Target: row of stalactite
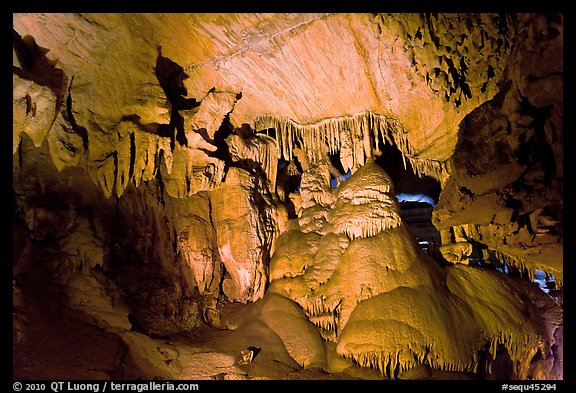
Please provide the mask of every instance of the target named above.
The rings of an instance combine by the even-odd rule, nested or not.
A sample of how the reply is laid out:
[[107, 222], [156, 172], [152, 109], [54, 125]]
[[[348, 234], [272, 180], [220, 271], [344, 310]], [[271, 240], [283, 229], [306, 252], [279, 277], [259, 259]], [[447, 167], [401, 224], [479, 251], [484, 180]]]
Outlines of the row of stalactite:
[[336, 313], [327, 313], [329, 314], [313, 315], [309, 316], [309, 320], [315, 325], [322, 329], [337, 333], [338, 322]]
[[297, 299], [297, 301], [304, 309], [308, 315], [312, 315], [317, 316], [322, 314], [335, 313], [339, 313], [341, 304], [339, 299], [337, 302], [327, 303], [326, 302], [323, 297], [318, 297], [314, 299], [310, 299], [307, 297]]
[[[351, 116], [329, 119], [310, 125], [301, 125], [289, 119], [265, 116], [255, 119], [255, 129], [276, 128], [276, 147], [261, 135], [250, 141], [244, 141], [241, 150], [242, 155], [261, 163], [273, 187], [276, 179], [277, 157], [292, 161], [295, 148], [300, 147], [310, 162], [317, 163], [324, 159], [327, 152], [334, 154], [338, 152], [344, 170], [353, 172], [363, 165], [368, 158], [381, 154], [381, 143], [395, 144], [401, 151], [405, 167], [408, 161], [417, 176], [431, 176], [443, 182], [449, 177], [446, 163], [414, 157], [405, 132], [394, 119], [368, 112], [364, 112]], [[197, 149], [178, 146], [171, 148], [170, 139], [140, 131], [131, 123], [121, 122], [116, 133], [90, 138], [89, 161], [89, 172], [95, 183], [101, 187], [107, 197], [114, 195], [121, 196], [131, 180], [137, 188], [140, 183], [154, 178], [160, 166], [165, 165], [164, 175], [177, 181], [181, 180], [190, 186], [171, 184], [170, 193], [177, 197], [189, 196], [200, 190], [213, 188], [221, 179], [222, 165]], [[210, 164], [215, 168], [215, 173], [196, 173], [209, 170]], [[171, 175], [173, 163], [178, 167], [178, 174]]]
[[144, 181], [155, 179], [159, 170], [165, 183], [168, 194], [174, 197], [181, 198], [193, 195], [200, 191], [212, 189], [219, 185], [223, 177], [224, 171], [224, 162], [209, 156], [204, 151], [192, 147], [182, 146], [178, 143], [171, 147], [170, 138], [160, 136], [142, 131], [131, 122], [120, 122], [115, 131], [109, 134], [95, 134], [89, 139], [88, 160], [88, 171], [95, 184], [99, 185], [107, 198], [113, 195], [121, 197], [131, 180], [137, 188]]
[[365, 238], [374, 236], [384, 230], [394, 228], [398, 226], [400, 222], [398, 220], [396, 216], [377, 217], [373, 218], [369, 217], [360, 217], [357, 222], [348, 222], [343, 225], [343, 231], [351, 241], [357, 238]]
[[459, 361], [449, 362], [438, 358], [430, 357], [428, 352], [419, 354], [413, 353], [411, 357], [402, 356], [402, 349], [393, 353], [377, 352], [357, 353], [350, 356], [356, 363], [362, 367], [367, 367], [379, 370], [382, 374], [383, 378], [392, 379], [397, 378], [399, 374], [403, 373], [415, 367], [420, 364], [427, 364], [433, 369], [454, 372], [477, 372], [478, 368], [478, 362], [474, 361], [468, 362], [463, 362]]
[[293, 159], [293, 151], [295, 147], [301, 148], [310, 162], [315, 163], [322, 160], [326, 153], [333, 154], [339, 152], [341, 164], [346, 173], [349, 169], [353, 172], [363, 165], [367, 159], [381, 154], [382, 144], [396, 145], [402, 154], [405, 170], [408, 161], [411, 165], [415, 174], [419, 176], [432, 176], [443, 183], [448, 177], [448, 169], [445, 163], [429, 159], [418, 158], [414, 156], [415, 153], [409, 144], [407, 134], [396, 119], [365, 111], [349, 116], [345, 116], [327, 119], [311, 124], [299, 124], [290, 119], [272, 116], [261, 116], [254, 119], [253, 124], [254, 130], [262, 130], [272, 128], [276, 129], [276, 141], [278, 145], [278, 157], [289, 161]]
[[[501, 264], [513, 267], [520, 272], [521, 276], [525, 276], [532, 281], [534, 281], [536, 269], [538, 271], [536, 261], [529, 260], [524, 258], [512, 255], [495, 249], [487, 248], [482, 251], [483, 255], [482, 256], [485, 261], [488, 261], [492, 258], [496, 259]], [[557, 288], [561, 288], [563, 285], [561, 273], [554, 275], [554, 281]], [[546, 269], [542, 269], [546, 275], [546, 278], [549, 279], [551, 273]]]
[[[382, 374], [383, 378], [392, 379], [420, 364], [427, 364], [433, 369], [452, 372], [461, 372], [478, 373], [480, 369], [480, 359], [476, 353], [467, 360], [456, 360], [448, 361], [437, 356], [432, 356], [428, 349], [424, 352], [415, 353], [411, 350], [409, 355], [401, 349], [394, 352], [380, 352], [374, 351], [366, 352], [350, 353], [345, 356], [351, 359], [360, 366], [379, 370]], [[524, 335], [516, 337], [509, 333], [499, 332], [496, 336], [488, 340], [488, 354], [492, 357], [485, 360], [485, 371], [491, 375], [493, 363], [500, 345], [505, 347], [515, 367], [514, 373], [518, 376], [523, 376], [527, 371], [531, 359], [537, 348], [541, 339], [535, 336]]]
[[418, 363], [417, 359], [400, 358], [403, 351], [399, 350], [393, 353], [377, 352], [366, 352], [352, 353], [349, 357], [360, 366], [379, 370], [382, 374], [383, 378], [391, 379], [396, 378], [399, 374], [414, 368]]
[[339, 319], [340, 315], [341, 301], [339, 300], [335, 302], [327, 303], [323, 297], [319, 297], [314, 299], [311, 299], [307, 298], [298, 299], [298, 303], [302, 306], [309, 320], [318, 328], [321, 335], [326, 341], [336, 342], [338, 337]]
[[481, 226], [474, 224], [465, 224], [451, 227], [450, 230], [454, 235], [453, 241], [458, 242], [467, 242], [474, 241], [486, 247], [482, 249], [482, 260], [486, 262], [494, 260], [503, 265], [517, 269], [522, 277], [526, 277], [532, 281], [534, 281], [536, 270], [541, 270], [545, 273], [547, 281], [553, 275], [555, 284], [558, 289], [562, 287], [563, 276], [562, 272], [554, 270], [551, 267], [543, 265], [534, 259], [530, 259], [510, 254], [503, 251], [492, 248], [483, 243], [481, 231]]
[[493, 361], [497, 355], [499, 346], [503, 346], [506, 350], [512, 362], [516, 377], [520, 379], [525, 379], [533, 356], [535, 355], [544, 339], [533, 335], [526, 335], [516, 336], [512, 334], [500, 331], [497, 336], [492, 338], [489, 342], [488, 351], [491, 357], [486, 364], [486, 372], [491, 375], [493, 371]]

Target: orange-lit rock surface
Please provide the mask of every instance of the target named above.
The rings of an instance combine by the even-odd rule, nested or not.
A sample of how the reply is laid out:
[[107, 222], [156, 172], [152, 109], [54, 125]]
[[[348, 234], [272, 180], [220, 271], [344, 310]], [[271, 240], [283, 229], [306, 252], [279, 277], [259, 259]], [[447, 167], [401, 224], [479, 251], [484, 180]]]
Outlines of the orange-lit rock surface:
[[[14, 378], [334, 379], [347, 378], [562, 379], [563, 235], [563, 14], [547, 14], [217, 13], [208, 14], [162, 13], [13, 13], [13, 211]], [[399, 201], [400, 192], [426, 193], [437, 188], [431, 205], [410, 216]], [[50, 355], [72, 329], [79, 345], [64, 350], [59, 361]], [[533, 282], [540, 273], [556, 285], [546, 294]], [[427, 228], [416, 231], [403, 217], [428, 221]], [[434, 239], [425, 254], [419, 247], [425, 233]], [[59, 317], [64, 323], [52, 332], [49, 325]], [[93, 361], [85, 354], [106, 346]]]

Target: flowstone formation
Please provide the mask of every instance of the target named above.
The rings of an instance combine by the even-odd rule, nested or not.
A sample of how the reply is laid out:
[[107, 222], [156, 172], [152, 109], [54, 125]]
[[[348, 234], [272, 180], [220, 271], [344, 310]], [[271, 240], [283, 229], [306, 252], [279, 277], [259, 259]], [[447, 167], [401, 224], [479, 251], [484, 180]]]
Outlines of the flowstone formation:
[[546, 318], [538, 307], [559, 311], [558, 305], [531, 284], [491, 271], [464, 265], [442, 267], [429, 257], [419, 251], [413, 237], [399, 216], [392, 183], [386, 172], [371, 160], [333, 191], [329, 187], [327, 165], [314, 166], [304, 175], [316, 179], [317, 183], [302, 183], [301, 192], [304, 203], [297, 219], [293, 220], [280, 238], [271, 262], [271, 283], [269, 292], [283, 295], [301, 306], [308, 318], [319, 330], [323, 339], [335, 343], [335, 353], [361, 366], [379, 369], [384, 378], [397, 378], [415, 367], [454, 372], [498, 374], [502, 370], [492, 370], [492, 365], [503, 356], [508, 356], [513, 378], [526, 379], [535, 358], [547, 363], [547, 377], [558, 377], [562, 369], [556, 361], [557, 351], [555, 331], [561, 321], [557, 317]]

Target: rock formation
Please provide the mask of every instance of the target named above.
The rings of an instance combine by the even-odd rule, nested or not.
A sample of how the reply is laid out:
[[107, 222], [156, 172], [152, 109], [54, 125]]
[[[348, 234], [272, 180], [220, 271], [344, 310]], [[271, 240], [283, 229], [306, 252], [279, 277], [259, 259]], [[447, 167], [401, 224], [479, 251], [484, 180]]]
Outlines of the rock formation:
[[[563, 379], [563, 14], [416, 14], [306, 13], [278, 14], [127, 14], [13, 13], [13, 378], [178, 379]], [[411, 211], [401, 195], [417, 195]], [[69, 347], [62, 341], [69, 333], [78, 343]], [[543, 276], [548, 286], [539, 289], [536, 277]], [[94, 359], [86, 354], [102, 349]]]

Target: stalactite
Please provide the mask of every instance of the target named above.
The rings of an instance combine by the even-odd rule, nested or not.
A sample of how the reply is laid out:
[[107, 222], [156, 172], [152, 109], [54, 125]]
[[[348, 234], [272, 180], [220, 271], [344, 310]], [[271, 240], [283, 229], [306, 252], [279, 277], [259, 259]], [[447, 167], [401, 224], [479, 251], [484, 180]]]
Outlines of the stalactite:
[[162, 150], [166, 152], [167, 150], [171, 153], [169, 149], [169, 140], [150, 133], [135, 131], [133, 134], [135, 151], [134, 164], [134, 174], [133, 181], [135, 186], [138, 187], [142, 181], [147, 181], [153, 179], [156, 175], [158, 169], [157, 164], [159, 160], [159, 155]]
[[441, 184], [445, 183], [449, 176], [449, 171], [446, 162], [442, 162], [434, 160], [422, 158], [416, 158], [408, 156], [408, 160], [413, 169], [414, 173], [420, 177], [429, 176], [439, 180]]
[[265, 115], [256, 118], [253, 122], [253, 128], [257, 130], [272, 128], [276, 128], [276, 141], [278, 145], [278, 157], [290, 161], [293, 157], [294, 139], [299, 141], [309, 161], [315, 163], [321, 160], [327, 152], [334, 154], [340, 151], [340, 160], [345, 171], [350, 170], [354, 172], [365, 163], [367, 159], [381, 154], [380, 140], [384, 143], [395, 144], [401, 152], [405, 169], [408, 162], [413, 167], [414, 173], [421, 177], [425, 175], [432, 177], [444, 183], [449, 175], [448, 169], [445, 163], [425, 158], [419, 158], [415, 156], [415, 152], [410, 146], [406, 132], [396, 119], [365, 111], [353, 115], [326, 119], [310, 124], [299, 124], [289, 119]]
[[340, 300], [329, 302], [323, 297], [311, 299], [307, 297], [297, 299], [297, 301], [303, 308], [310, 321], [319, 328], [322, 336], [325, 340], [336, 342], [339, 331], [340, 308], [341, 304]]
[[365, 238], [374, 236], [384, 230], [397, 227], [400, 223], [396, 215], [392, 216], [371, 218], [359, 217], [357, 221], [347, 221], [342, 227], [342, 231], [348, 236], [351, 241], [357, 238]]
[[506, 266], [511, 266], [517, 269], [523, 277], [524, 275], [532, 281], [534, 280], [536, 270], [543, 270], [547, 275], [549, 274], [554, 276], [557, 288], [561, 288], [563, 285], [563, 281], [561, 272], [555, 271], [551, 271], [551, 268], [542, 264], [539, 264], [536, 260], [532, 260], [512, 255], [502, 251], [490, 248], [483, 251], [483, 256], [487, 261], [491, 257], [495, 259], [502, 264]]
[[[493, 372], [493, 362], [496, 358], [499, 346], [503, 346], [508, 354], [512, 362], [515, 376], [520, 379], [524, 379], [528, 372], [532, 358], [541, 348], [544, 340], [541, 336], [527, 335], [523, 335], [517, 336], [510, 332], [506, 332], [500, 331], [498, 334], [490, 338], [488, 352], [491, 357], [487, 362], [486, 367], [486, 372], [490, 374]], [[541, 354], [545, 357], [545, 353]]]
[[[190, 148], [176, 144], [172, 150], [170, 139], [142, 131], [134, 123], [127, 121], [123, 121], [109, 134], [92, 132], [88, 141], [88, 153], [87, 168], [92, 179], [103, 191], [107, 198], [114, 195], [120, 198], [131, 181], [137, 187], [144, 181], [155, 179], [160, 168], [162, 175], [168, 183], [168, 192], [175, 197], [181, 197], [190, 196], [200, 191], [214, 188], [219, 184], [223, 176], [224, 162], [209, 156], [201, 150]], [[173, 173], [173, 165], [177, 165], [177, 170]], [[278, 163], [274, 157], [274, 164]]]
[[[397, 374], [405, 372], [420, 364], [427, 364], [433, 369], [451, 372], [469, 372], [478, 373], [480, 364], [479, 358], [475, 353], [464, 359], [445, 359], [440, 354], [432, 355], [429, 351], [430, 346], [419, 351], [414, 348], [408, 349], [399, 349], [388, 352], [380, 351], [350, 352], [343, 354], [344, 358], [349, 358], [362, 367], [377, 369], [382, 373], [383, 378], [391, 379], [395, 378]], [[529, 335], [515, 336], [511, 333], [500, 331], [486, 341], [490, 358], [485, 365], [489, 374], [493, 372], [493, 361], [496, 357], [500, 345], [505, 348], [515, 366], [514, 372], [519, 376], [526, 372], [535, 349], [541, 341], [541, 337]]]

